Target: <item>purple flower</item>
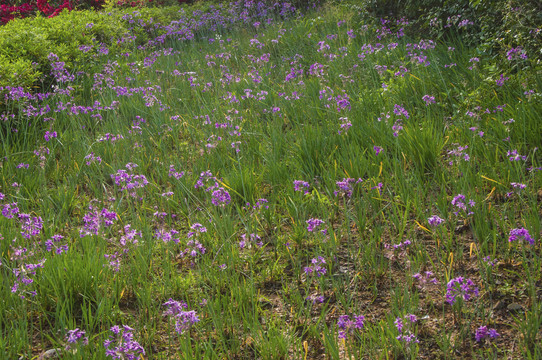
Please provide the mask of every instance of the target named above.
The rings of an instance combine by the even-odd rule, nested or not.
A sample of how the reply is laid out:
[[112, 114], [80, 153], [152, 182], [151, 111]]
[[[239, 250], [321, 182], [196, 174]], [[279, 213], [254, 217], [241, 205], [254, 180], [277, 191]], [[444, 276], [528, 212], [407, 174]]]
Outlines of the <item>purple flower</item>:
[[57, 137], [57, 133], [56, 131], [50, 132], [51, 131], [46, 131], [44, 137], [46, 141], [50, 141], [52, 138], [56, 138]]
[[310, 232], [312, 232], [318, 227], [324, 223], [324, 221], [320, 219], [314, 218], [312, 218], [306, 221], [307, 225], [308, 223], [307, 230]]
[[426, 104], [426, 106], [428, 106], [435, 103], [435, 97], [430, 95], [424, 95], [422, 98], [422, 99]]
[[301, 180], [294, 180], [294, 191], [303, 191], [305, 195], [308, 195], [309, 193], [308, 188], [309, 190], [310, 186], [309, 183]]
[[534, 245], [534, 240], [530, 235], [527, 229], [523, 228], [515, 228], [510, 231], [509, 238], [509, 242], [517, 241], [521, 241], [522, 240], [527, 241], [530, 245]]
[[466, 203], [466, 199], [465, 195], [461, 194], [457, 194], [452, 200], [451, 204], [459, 209], [453, 213], [457, 216], [461, 212], [463, 212], [467, 216], [473, 215], [475, 213], [471, 210], [475, 206], [475, 202], [471, 199]]
[[448, 282], [447, 286], [446, 301], [447, 302], [452, 305], [457, 301], [457, 297], [461, 298], [465, 301], [469, 301], [473, 296], [475, 297], [479, 295], [478, 289], [475, 285], [471, 279], [466, 279], [462, 277], [456, 277]]
[[85, 331], [81, 330], [77, 327], [76, 329], [68, 331], [65, 337], [66, 342], [69, 344], [64, 348], [68, 351], [69, 351], [75, 348], [78, 343], [82, 345], [88, 345], [88, 337], [85, 336]]
[[434, 284], [438, 284], [438, 280], [434, 277], [432, 272], [431, 271], [427, 271], [423, 273], [423, 276], [421, 273], [417, 273], [412, 276], [414, 279], [418, 281], [418, 287], [423, 288], [424, 288], [426, 284], [430, 283]]
[[361, 182], [364, 181], [360, 178], [357, 180], [353, 178], [343, 178], [343, 180], [341, 181], [337, 181], [336, 184], [339, 189], [339, 190], [334, 191], [334, 196], [343, 195], [349, 198], [352, 196], [353, 190], [353, 184], [356, 184]]
[[430, 226], [435, 227], [436, 227], [443, 223], [445, 220], [436, 215], [432, 215], [432, 216], [428, 218], [428, 222]]
[[109, 339], [104, 341], [104, 346], [106, 349], [106, 356], [115, 359], [128, 359], [133, 360], [138, 359], [141, 355], [145, 355], [145, 349], [136, 341], [134, 339], [133, 333], [134, 329], [125, 325], [121, 327], [117, 325], [109, 329], [113, 334]]
[[304, 270], [307, 275], [310, 275], [315, 274], [319, 277], [325, 274], [326, 274], [327, 270], [324, 266], [325, 266], [326, 262], [324, 258], [320, 256], [317, 258], [313, 258], [311, 261], [311, 266], [305, 267]]
[[499, 336], [500, 336], [495, 329], [488, 329], [487, 326], [481, 326], [476, 330], [475, 335], [475, 339], [477, 342], [481, 342], [483, 340], [487, 338], [489, 338], [493, 339]]
[[378, 157], [379, 153], [384, 149], [382, 147], [378, 146], [374, 146], [373, 149], [375, 151], [375, 155], [377, 155]]
[[340, 315], [336, 326], [340, 329], [338, 332], [338, 339], [346, 339], [348, 333], [352, 334], [356, 330], [360, 330], [364, 328], [364, 324], [365, 318], [363, 315], [353, 315], [352, 319], [347, 315]]
[[507, 156], [509, 156], [509, 160], [512, 161], [519, 161], [523, 160], [523, 161], [527, 160], [527, 156], [519, 155], [517, 149], [513, 149], [515, 150], [509, 151], [507, 152]]
[[223, 187], [219, 187], [219, 188], [213, 191], [212, 193], [212, 197], [211, 202], [216, 206], [224, 206], [230, 203], [231, 201], [231, 197], [229, 193]]
[[186, 312], [187, 304], [183, 302], [176, 301], [170, 298], [167, 302], [162, 305], [167, 307], [163, 314], [166, 316], [168, 316], [175, 321], [175, 331], [180, 335], [187, 331], [195, 324], [200, 321], [195, 310], [187, 311]]
[[402, 318], [398, 316], [394, 322], [399, 334], [396, 339], [403, 342], [407, 344], [414, 343], [419, 343], [419, 342], [416, 336], [413, 332], [414, 325], [417, 321], [417, 316], [413, 314], [407, 314]]
[[29, 238], [38, 236], [43, 228], [43, 221], [41, 217], [31, 217], [29, 214], [21, 213], [18, 216], [19, 220], [21, 223], [21, 235], [25, 238], [29, 239]]

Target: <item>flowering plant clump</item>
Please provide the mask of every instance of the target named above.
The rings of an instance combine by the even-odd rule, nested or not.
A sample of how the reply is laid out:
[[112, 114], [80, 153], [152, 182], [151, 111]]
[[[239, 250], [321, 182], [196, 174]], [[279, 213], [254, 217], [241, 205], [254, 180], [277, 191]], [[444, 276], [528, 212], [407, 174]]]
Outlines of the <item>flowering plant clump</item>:
[[118, 170], [117, 173], [110, 175], [113, 180], [117, 186], [120, 186], [120, 191], [128, 190], [131, 197], [136, 197], [136, 189], [140, 188], [144, 188], [149, 182], [144, 175], [137, 175], [132, 173], [132, 170], [138, 166], [137, 164], [129, 163], [125, 165], [128, 171], [123, 169]]
[[436, 215], [433, 215], [429, 217], [428, 220], [429, 225], [433, 227], [437, 227], [442, 224], [445, 220]]
[[128, 359], [133, 360], [138, 359], [140, 355], [145, 355], [145, 349], [136, 341], [134, 339], [133, 333], [134, 329], [128, 326], [124, 325], [121, 327], [116, 325], [109, 329], [112, 333], [109, 339], [104, 341], [104, 346], [106, 349], [106, 356], [115, 359]]
[[421, 288], [423, 288], [428, 284], [438, 284], [438, 280], [434, 276], [433, 272], [429, 271], [426, 271], [422, 273], [417, 273], [412, 276], [417, 282], [417, 286]]
[[76, 329], [68, 331], [65, 337], [65, 340], [67, 343], [65, 350], [70, 351], [70, 350], [74, 350], [76, 349], [78, 345], [88, 345], [88, 337], [84, 335], [86, 334], [85, 331], [81, 330], [77, 327]]
[[467, 216], [473, 215], [474, 213], [471, 209], [476, 205], [475, 201], [471, 199], [467, 201], [466, 197], [462, 194], [458, 194], [452, 199], [451, 203], [457, 210], [453, 212], [457, 216], [461, 213]]
[[491, 328], [491, 329], [486, 326], [481, 326], [476, 330], [475, 335], [475, 339], [477, 342], [481, 342], [483, 340], [488, 338], [493, 339], [494, 339], [501, 335], [494, 329]]
[[326, 274], [327, 270], [325, 267], [326, 262], [324, 258], [320, 256], [317, 258], [313, 258], [311, 261], [311, 265], [309, 266], [304, 268], [305, 273], [308, 275], [317, 274], [315, 275], [319, 277]]
[[108, 227], [112, 225], [117, 219], [117, 214], [104, 208], [100, 211], [96, 210], [91, 204], [89, 207], [90, 212], [87, 213], [83, 218], [84, 225], [80, 230], [80, 234], [81, 238], [90, 235], [98, 235], [104, 227]]
[[364, 324], [365, 318], [363, 315], [352, 315], [352, 319], [347, 315], [341, 315], [338, 320], [337, 325], [339, 329], [338, 334], [338, 339], [346, 339], [348, 334], [352, 334], [356, 330], [360, 330], [364, 328]]
[[310, 194], [309, 190], [310, 186], [311, 185], [307, 182], [300, 180], [294, 180], [294, 191], [298, 191], [302, 192], [306, 195]]
[[341, 195], [345, 197], [349, 198], [352, 196], [353, 192], [353, 184], [357, 184], [362, 182], [363, 180], [360, 178], [356, 179], [352, 178], [343, 178], [343, 180], [341, 181], [337, 181], [336, 184], [339, 189], [335, 191], [334, 190], [334, 195], [337, 196]]
[[527, 229], [523, 228], [516, 228], [511, 230], [510, 229], [509, 238], [509, 242], [520, 241], [525, 241], [529, 243], [530, 245], [534, 245], [534, 240], [530, 235]]
[[474, 283], [471, 279], [466, 279], [460, 276], [453, 279], [448, 282], [447, 286], [446, 301], [451, 305], [455, 304], [458, 298], [468, 301], [473, 297], [477, 297], [479, 294], [478, 286], [477, 288]]
[[239, 242], [239, 246], [242, 250], [243, 249], [253, 243], [259, 248], [263, 247], [263, 243], [260, 236], [254, 233], [249, 234], [251, 235], [243, 234], [241, 236], [241, 241]]
[[403, 318], [397, 317], [394, 323], [399, 333], [396, 339], [407, 344], [416, 343], [420, 343], [416, 336], [414, 330], [414, 325], [417, 321], [416, 315], [412, 314], [406, 314]]
[[200, 321], [195, 310], [187, 311], [187, 304], [181, 301], [176, 301], [170, 298], [167, 302], [162, 305], [167, 307], [163, 314], [164, 316], [168, 316], [175, 321], [175, 331], [180, 335], [187, 331], [195, 324]]

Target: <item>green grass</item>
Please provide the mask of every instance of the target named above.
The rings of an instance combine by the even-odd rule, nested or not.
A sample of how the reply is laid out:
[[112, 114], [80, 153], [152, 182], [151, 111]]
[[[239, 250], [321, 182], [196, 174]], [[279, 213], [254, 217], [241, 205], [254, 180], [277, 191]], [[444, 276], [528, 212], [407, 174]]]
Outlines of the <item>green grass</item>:
[[[0, 216], [1, 251], [0, 358], [34, 358], [48, 349], [65, 348], [67, 330], [84, 329], [89, 345], [75, 344], [76, 351], [62, 351], [62, 358], [106, 359], [105, 343], [114, 325], [133, 327], [133, 337], [145, 350], [144, 359], [180, 359], [447, 358], [537, 358], [541, 357], [540, 242], [541, 139], [540, 66], [533, 57], [524, 61], [524, 72], [496, 68], [493, 60], [461, 46], [461, 37], [447, 43], [434, 43], [422, 52], [429, 64], [411, 58], [412, 44], [425, 44], [413, 36], [376, 38], [375, 28], [347, 6], [328, 4], [302, 16], [279, 17], [276, 11], [243, 24], [230, 13], [232, 24], [214, 31], [194, 24], [194, 40], [181, 40], [169, 35], [164, 42], [129, 51], [130, 56], [100, 56], [94, 72], [78, 75], [73, 83], [56, 84], [63, 89], [73, 85], [71, 95], [55, 94], [42, 101], [6, 99], [0, 106], [12, 119], [0, 122], [1, 150], [0, 171], [1, 210], [16, 201], [19, 212], [44, 220], [36, 235], [22, 236], [24, 218]], [[472, 280], [480, 292], [469, 301], [446, 302], [447, 282], [460, 276]], [[195, 311], [200, 321], [178, 333], [174, 317], [163, 315], [168, 298], [186, 303], [186, 311]], [[93, 107], [96, 101], [110, 108], [74, 115], [65, 110], [27, 118], [24, 109], [67, 104]], [[364, 315], [364, 328], [346, 332], [346, 340], [339, 337], [341, 315]], [[123, 190], [124, 183], [111, 177], [120, 170], [146, 177], [147, 185]], [[117, 214], [108, 226], [98, 214], [97, 229], [89, 229], [89, 215], [106, 209]], [[526, 228], [535, 244], [508, 241], [511, 229]], [[501, 336], [477, 342], [474, 334], [481, 325], [496, 329]], [[458, 193], [475, 202], [456, 215], [452, 200]], [[322, 277], [304, 270], [319, 256], [326, 260]], [[110, 83], [95, 87], [94, 73], [103, 73]], [[445, 220], [439, 227], [431, 227], [427, 219], [434, 214]], [[307, 230], [307, 219], [323, 220], [313, 233]], [[291, 68], [304, 71], [291, 81], [284, 81]], [[229, 200], [212, 200], [215, 191], [228, 192]], [[64, 236], [48, 251], [46, 241], [55, 235]], [[309, 74], [314, 63], [323, 64], [322, 75]], [[418, 342], [407, 343], [396, 338], [414, 334]], [[301, 192], [294, 189], [296, 179], [309, 183]], [[132, 96], [117, 96], [122, 87], [132, 88]], [[495, 84], [502, 72], [509, 78], [502, 87]], [[426, 283], [415, 279], [413, 275], [431, 273]], [[57, 131], [58, 137], [45, 141], [45, 131]], [[475, 70], [468, 69], [474, 56], [481, 58]], [[509, 161], [514, 150], [526, 160]], [[54, 248], [67, 244], [70, 250], [57, 254]], [[418, 321], [408, 325], [407, 314], [416, 314]], [[401, 334], [396, 326], [398, 317], [406, 324]], [[197, 241], [206, 249], [203, 254], [189, 241]], [[427, 105], [422, 96], [433, 95], [435, 103]], [[205, 226], [205, 233], [192, 229], [195, 223]], [[514, 189], [510, 183], [526, 184], [523, 190]], [[349, 103], [336, 104], [345, 93]], [[43, 268], [29, 269], [44, 259]], [[342, 190], [337, 182], [348, 181]], [[251, 39], [264, 44], [259, 49]]]

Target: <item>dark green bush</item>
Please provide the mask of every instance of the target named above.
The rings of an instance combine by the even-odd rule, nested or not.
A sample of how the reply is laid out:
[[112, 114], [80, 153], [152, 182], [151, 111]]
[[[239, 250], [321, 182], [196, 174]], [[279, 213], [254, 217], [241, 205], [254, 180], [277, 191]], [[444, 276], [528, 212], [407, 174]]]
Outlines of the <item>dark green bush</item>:
[[[542, 22], [542, 2], [537, 0], [494, 0], [490, 1], [478, 0], [367, 0], [361, 2], [368, 15], [374, 18], [400, 19], [404, 17], [411, 22], [410, 31], [425, 33], [434, 38], [443, 38], [459, 35], [469, 45], [482, 45], [488, 53], [500, 53], [512, 47], [522, 46], [533, 56], [539, 56], [542, 45], [542, 32], [539, 27]], [[468, 25], [458, 27], [462, 21], [468, 21]]]

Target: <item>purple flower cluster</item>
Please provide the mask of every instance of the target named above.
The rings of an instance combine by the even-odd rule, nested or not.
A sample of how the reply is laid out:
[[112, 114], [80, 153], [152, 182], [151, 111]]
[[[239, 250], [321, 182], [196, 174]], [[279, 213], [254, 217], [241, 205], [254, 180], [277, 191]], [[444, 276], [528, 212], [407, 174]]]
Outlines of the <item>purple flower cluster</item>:
[[516, 228], [511, 230], [510, 229], [509, 238], [509, 242], [520, 241], [525, 241], [529, 243], [530, 245], [534, 245], [534, 240], [530, 235], [527, 229], [523, 228]]
[[[18, 267], [12, 269], [12, 273], [14, 274], [15, 278], [14, 284], [11, 289], [12, 294], [18, 293], [21, 299], [25, 299], [25, 294], [29, 294], [33, 297], [37, 294], [36, 291], [30, 290], [29, 289], [34, 280], [31, 276], [36, 275], [36, 270], [44, 267], [46, 259], [42, 259], [37, 263], [26, 263], [22, 264]], [[23, 259], [33, 254], [28, 252], [28, 255], [22, 255], [23, 253], [28, 251], [25, 249], [20, 249], [22, 253], [21, 253]]]
[[474, 283], [471, 279], [465, 278], [460, 276], [453, 279], [448, 282], [447, 286], [446, 301], [451, 305], [455, 304], [458, 297], [463, 299], [465, 301], [469, 301], [473, 297], [477, 297], [479, 294], [478, 286], [477, 288]]
[[160, 239], [165, 243], [172, 241], [177, 244], [181, 241], [178, 237], [179, 231], [173, 229], [169, 231], [167, 231], [164, 229], [159, 229], [155, 231], [154, 236], [156, 239]]
[[476, 330], [475, 335], [475, 339], [477, 342], [481, 342], [483, 340], [487, 338], [494, 339], [501, 335], [495, 330], [497, 329], [489, 328], [486, 326], [481, 326]]
[[429, 225], [433, 227], [437, 227], [445, 221], [445, 220], [436, 215], [433, 215], [429, 217], [428, 220]]
[[309, 190], [310, 186], [311, 185], [307, 182], [300, 180], [294, 180], [294, 191], [303, 191], [305, 195], [306, 195], [310, 194]]
[[99, 164], [101, 164], [102, 160], [100, 156], [95, 156], [93, 152], [91, 152], [91, 153], [86, 156], [85, 155], [85, 160], [87, 160], [86, 165], [89, 166], [94, 163], [96, 162]]
[[21, 234], [23, 237], [28, 239], [33, 237], [37, 237], [40, 233], [43, 226], [43, 221], [40, 216], [36, 217], [31, 217], [29, 214], [21, 213], [18, 216], [19, 221], [21, 224]]
[[90, 235], [99, 235], [100, 231], [105, 227], [111, 226], [117, 219], [117, 214], [104, 208], [100, 211], [94, 209], [94, 208], [91, 204], [89, 207], [90, 212], [87, 213], [83, 218], [84, 225], [80, 230], [80, 236], [83, 237]]
[[325, 223], [323, 220], [315, 218], [312, 218], [306, 221], [307, 225], [307, 230], [310, 232], [314, 232], [316, 228]]
[[252, 243], [253, 243], [259, 248], [263, 247], [263, 242], [261, 241], [261, 237], [254, 233], [251, 233], [247, 239], [247, 234], [242, 234], [241, 237], [241, 241], [239, 242], [239, 246], [242, 250], [243, 249], [248, 245]]
[[145, 355], [145, 349], [136, 341], [134, 339], [133, 333], [134, 329], [128, 326], [124, 325], [120, 327], [116, 325], [109, 330], [113, 333], [108, 340], [104, 340], [104, 346], [106, 349], [106, 356], [111, 358], [125, 360], [123, 359], [133, 360], [138, 359], [141, 355]]
[[459, 146], [455, 149], [450, 150], [447, 154], [453, 160], [450, 160], [449, 165], [453, 165], [454, 161], [457, 163], [461, 160], [465, 161], [469, 161], [470, 159], [470, 155], [465, 151], [468, 149], [468, 145], [464, 146]]
[[458, 209], [453, 213], [457, 216], [462, 212], [465, 216], [469, 216], [475, 214], [473, 213], [472, 208], [477, 204], [471, 199], [467, 202], [466, 196], [462, 194], [458, 194], [452, 199], [451, 204]]
[[352, 319], [347, 315], [340, 315], [336, 326], [339, 328], [338, 335], [338, 339], [346, 339], [348, 334], [352, 334], [356, 330], [360, 330], [364, 328], [365, 317], [362, 315], [352, 315]]
[[509, 156], [509, 161], [525, 161], [527, 160], [527, 156], [521, 155], [518, 153], [517, 149], [513, 149], [515, 150], [509, 151], [507, 153], [508, 158]]
[[176, 301], [170, 298], [167, 302], [162, 305], [167, 307], [163, 314], [165, 316], [169, 316], [170, 318], [175, 320], [175, 331], [180, 335], [189, 330], [195, 324], [200, 321], [195, 310], [187, 311], [187, 304], [181, 301]]
[[325, 267], [326, 263], [325, 259], [323, 257], [319, 256], [318, 258], [313, 258], [311, 261], [311, 266], [306, 267], [304, 268], [304, 272], [308, 275], [316, 274], [316, 276], [321, 277], [321, 276], [326, 274], [327, 270]]
[[89, 337], [85, 336], [86, 332], [77, 328], [73, 330], [68, 330], [68, 331], [65, 337], [65, 340], [67, 343], [65, 350], [70, 351], [70, 350], [74, 350], [76, 349], [78, 345], [88, 345], [88, 338]]
[[519, 59], [526, 60], [527, 58], [527, 56], [525, 50], [521, 47], [515, 47], [517, 48], [512, 48], [509, 50], [508, 50], [506, 54], [506, 58], [510, 61]]
[[178, 179], [182, 178], [185, 174], [185, 172], [184, 171], [178, 172], [175, 170], [174, 165], [170, 165], [169, 170], [168, 176], [171, 177], [175, 177], [173, 178]]
[[421, 288], [423, 288], [428, 284], [438, 284], [438, 281], [431, 271], [426, 271], [422, 273], [417, 273], [412, 276], [417, 282], [417, 286]]
[[353, 185], [356, 184], [361, 183], [363, 180], [360, 178], [356, 179], [352, 178], [343, 178], [343, 180], [341, 181], [337, 181], [336, 184], [339, 189], [333, 192], [336, 197], [340, 195], [349, 198], [352, 196], [353, 192]]
[[52, 238], [45, 241], [44, 244], [46, 248], [46, 251], [50, 252], [54, 249], [55, 249], [55, 253], [59, 255], [63, 253], [63, 252], [67, 252], [69, 248], [67, 244], [62, 245], [58, 246], [57, 243], [61, 241], [64, 237], [61, 235], [53, 235]]
[[416, 336], [413, 330], [417, 319], [416, 315], [412, 314], [406, 314], [403, 318], [397, 317], [394, 323], [399, 333], [396, 339], [407, 344], [420, 343]]
[[426, 106], [428, 106], [435, 103], [435, 97], [430, 95], [424, 95], [422, 98], [422, 99], [426, 104]]
[[117, 186], [120, 186], [120, 191], [128, 190], [131, 197], [136, 197], [136, 189], [140, 188], [144, 188], [149, 182], [144, 175], [136, 175], [132, 173], [133, 169], [139, 165], [134, 164], [130, 163], [125, 165], [129, 171], [122, 169], [118, 170], [117, 173], [110, 175], [113, 180]]
[[211, 201], [215, 206], [223, 207], [231, 202], [231, 197], [228, 191], [223, 187], [218, 188], [212, 192], [212, 196]]

